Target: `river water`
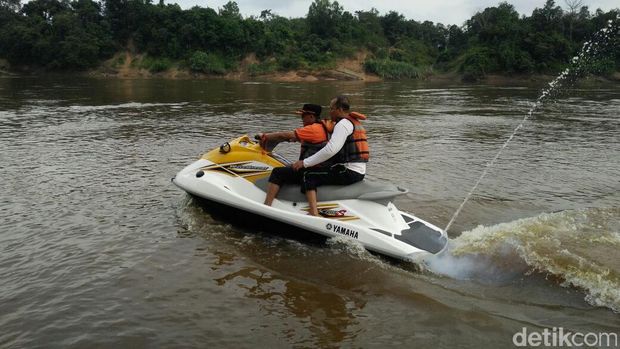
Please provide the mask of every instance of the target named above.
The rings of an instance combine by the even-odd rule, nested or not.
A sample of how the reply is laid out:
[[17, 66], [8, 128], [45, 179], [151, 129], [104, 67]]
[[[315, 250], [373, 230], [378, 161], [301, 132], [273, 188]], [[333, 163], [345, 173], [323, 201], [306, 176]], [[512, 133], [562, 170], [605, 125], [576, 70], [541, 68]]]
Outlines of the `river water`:
[[[413, 263], [400, 263], [370, 254], [355, 244], [340, 240], [318, 242], [217, 217], [169, 182], [176, 172], [206, 151], [241, 134], [294, 129], [301, 121], [292, 112], [308, 101], [326, 105], [335, 94], [350, 94], [354, 110], [370, 115], [367, 121], [372, 154], [367, 176], [409, 188], [412, 192], [395, 204], [443, 228], [481, 173], [539, 95], [542, 85], [496, 86], [419, 82], [352, 83], [348, 82], [284, 83], [222, 81], [111, 80], [48, 78], [0, 78], [0, 348], [183, 347], [253, 348], [260, 347], [512, 347], [514, 333], [557, 328], [575, 332], [620, 333], [620, 119], [620, 86], [600, 84], [573, 90], [539, 109], [510, 143], [450, 229], [450, 251], [443, 256]], [[285, 144], [277, 151], [291, 158], [298, 152], [297, 144]]]

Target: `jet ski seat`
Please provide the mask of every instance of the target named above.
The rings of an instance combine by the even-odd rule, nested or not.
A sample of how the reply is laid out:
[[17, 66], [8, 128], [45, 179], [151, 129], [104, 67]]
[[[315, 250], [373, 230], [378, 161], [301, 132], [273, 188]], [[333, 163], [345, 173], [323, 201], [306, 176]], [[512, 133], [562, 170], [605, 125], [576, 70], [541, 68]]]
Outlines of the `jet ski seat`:
[[[384, 204], [392, 200], [394, 197], [408, 193], [407, 189], [398, 187], [388, 182], [378, 181], [365, 180], [349, 185], [344, 186], [332, 185], [321, 186], [317, 191], [317, 197], [318, 201], [325, 201], [354, 199], [375, 201]], [[305, 202], [306, 198], [305, 194], [301, 193], [300, 185], [292, 184], [285, 184], [280, 190], [276, 198], [282, 200], [297, 202]], [[255, 183], [260, 189], [266, 192], [268, 181], [267, 177], [259, 180]]]

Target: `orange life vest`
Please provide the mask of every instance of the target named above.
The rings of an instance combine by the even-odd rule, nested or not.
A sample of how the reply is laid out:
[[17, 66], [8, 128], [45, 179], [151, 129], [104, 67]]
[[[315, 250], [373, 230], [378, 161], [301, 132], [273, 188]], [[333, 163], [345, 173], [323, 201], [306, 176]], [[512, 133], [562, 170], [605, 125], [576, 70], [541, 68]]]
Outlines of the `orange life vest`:
[[356, 112], [352, 112], [343, 118], [352, 122], [354, 128], [353, 132], [347, 138], [342, 148], [334, 157], [336, 163], [361, 162], [368, 162], [370, 152], [365, 129], [359, 120], [364, 120], [368, 117], [364, 115]]
[[[326, 145], [331, 137], [331, 133], [333, 132], [334, 124], [331, 120], [321, 120], [321, 121], [313, 124], [309, 127], [305, 127], [301, 129], [296, 130], [296, 136], [301, 142], [301, 150], [299, 160], [305, 159], [315, 154]], [[307, 129], [314, 134], [309, 134], [309, 132], [302, 133], [301, 131]], [[323, 163], [316, 166], [327, 166], [327, 163]], [[320, 125], [320, 131], [318, 131]]]

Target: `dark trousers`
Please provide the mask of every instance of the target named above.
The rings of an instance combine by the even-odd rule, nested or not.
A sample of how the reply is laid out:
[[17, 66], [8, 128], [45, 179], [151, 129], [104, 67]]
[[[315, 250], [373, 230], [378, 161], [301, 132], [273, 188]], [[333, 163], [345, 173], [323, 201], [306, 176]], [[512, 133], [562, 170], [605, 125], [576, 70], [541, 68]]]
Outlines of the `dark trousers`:
[[280, 167], [274, 168], [269, 178], [269, 182], [282, 186], [284, 184], [300, 184], [303, 194], [308, 190], [316, 190], [318, 186], [329, 185], [348, 185], [363, 180], [364, 175], [348, 169], [343, 165], [338, 164], [333, 166], [324, 168], [318, 167], [302, 169], [298, 171], [293, 170], [292, 167]]

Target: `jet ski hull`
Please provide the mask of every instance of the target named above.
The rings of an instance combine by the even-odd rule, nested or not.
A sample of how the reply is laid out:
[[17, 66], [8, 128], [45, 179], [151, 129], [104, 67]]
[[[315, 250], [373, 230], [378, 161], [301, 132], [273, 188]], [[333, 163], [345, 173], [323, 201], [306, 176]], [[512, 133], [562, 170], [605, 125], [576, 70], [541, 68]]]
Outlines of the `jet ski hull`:
[[[307, 203], [300, 201], [275, 200], [272, 206], [264, 205], [265, 192], [246, 177], [222, 170], [220, 165], [204, 158], [186, 167], [173, 178], [174, 184], [191, 194], [217, 203], [254, 214], [330, 238], [343, 237], [358, 242], [368, 250], [396, 258], [406, 260], [425, 254], [439, 254], [447, 244], [447, 236], [441, 229], [410, 214], [400, 211], [390, 202], [384, 203], [368, 200], [358, 200], [352, 199], [319, 201], [318, 206], [324, 216], [318, 217], [307, 215]], [[243, 170], [260, 167], [259, 164], [245, 167], [237, 166]]]

